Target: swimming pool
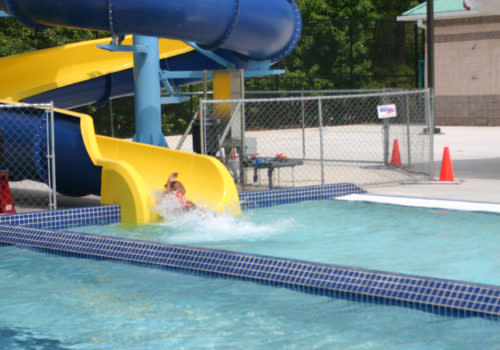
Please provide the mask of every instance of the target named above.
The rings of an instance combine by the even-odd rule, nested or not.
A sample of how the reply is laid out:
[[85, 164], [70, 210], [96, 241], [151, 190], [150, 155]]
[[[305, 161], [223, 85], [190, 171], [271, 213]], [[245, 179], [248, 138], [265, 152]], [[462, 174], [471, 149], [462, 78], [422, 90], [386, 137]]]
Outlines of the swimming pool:
[[476, 318], [451, 318], [413, 310], [298, 293], [285, 288], [276, 288], [229, 279], [210, 278], [109, 262], [52, 255], [9, 246], [0, 246], [0, 311], [0, 349], [105, 349], [109, 348], [124, 349], [358, 349], [497, 349], [500, 342], [499, 323]]
[[206, 215], [189, 214], [182, 217], [172, 218], [163, 223], [143, 226], [125, 226], [118, 224], [103, 226], [91, 226], [74, 229], [79, 231], [136, 238], [140, 239], [213, 248], [291, 258], [404, 273], [500, 285], [500, 261], [497, 257], [497, 248], [500, 244], [500, 215], [496, 214], [408, 207], [360, 202], [349, 202], [328, 200], [306, 202], [249, 210], [240, 217], [225, 216], [217, 217]]
[[[500, 287], [371, 270], [379, 267], [373, 258], [360, 260], [360, 264], [335, 260], [343, 256], [357, 259], [378, 244], [377, 233], [384, 227], [398, 228], [409, 220], [399, 209], [413, 212], [412, 208], [333, 201], [329, 200], [246, 211], [242, 217], [187, 216], [158, 225], [126, 227], [119, 225], [97, 226], [89, 230], [105, 235], [68, 232], [68, 228], [83, 225], [118, 222], [121, 213], [118, 206], [93, 207], [32, 214], [19, 214], [0, 217], [0, 255], [14, 253], [13, 263], [6, 268], [0, 263], [0, 278], [15, 286], [6, 290], [0, 306], [5, 305], [9, 313], [0, 322], [1, 341], [15, 348], [33, 343], [48, 348], [90, 348], [113, 347], [157, 348], [164, 344], [182, 348], [182, 338], [189, 348], [292, 348], [298, 346], [309, 348], [381, 348], [385, 347], [418, 348], [474, 348], [473, 344], [493, 348], [497, 323], [481, 319], [500, 319]], [[268, 205], [290, 200], [288, 191], [279, 194], [275, 190], [258, 194], [246, 204]], [[413, 227], [429, 226], [429, 212], [432, 223], [457, 212], [425, 209]], [[495, 226], [497, 216], [489, 214], [485, 219], [479, 214], [478, 223], [490, 223], [483, 227], [472, 223], [470, 229], [488, 233], [483, 239], [491, 243], [490, 225]], [[299, 195], [330, 198], [331, 186], [321, 187], [297, 189]], [[12, 244], [65, 255], [89, 257], [84, 259], [48, 255], [8, 246]], [[359, 222], [370, 222], [371, 239], [359, 239]], [[275, 257], [234, 251], [259, 252], [305, 259], [301, 260]], [[139, 329], [121, 333], [117, 329], [130, 327], [128, 322], [112, 316], [116, 313]], [[200, 308], [202, 316], [193, 318], [189, 306], [193, 304]], [[380, 261], [386, 261], [386, 254], [391, 244], [382, 244]], [[371, 267], [366, 269], [319, 263], [323, 260], [339, 264]], [[444, 232], [455, 232], [456, 220], [451, 220]], [[387, 235], [386, 242], [399, 242], [403, 236]], [[146, 241], [156, 240], [190, 244], [186, 246]], [[175, 273], [166, 270], [194, 272], [205, 277]], [[72, 265], [90, 265], [93, 272]], [[80, 317], [76, 323], [69, 315], [64, 322], [65, 313]], [[25, 264], [26, 253], [36, 266]], [[161, 270], [138, 267], [129, 263], [155, 267]], [[217, 327], [214, 335], [213, 326], [223, 323], [229, 328]], [[172, 332], [158, 333], [163, 325]], [[416, 260], [402, 253], [401, 260]], [[186, 319], [177, 316], [176, 312], [189, 314]], [[111, 263], [105, 260], [127, 262], [127, 265]], [[331, 222], [344, 223], [344, 227], [332, 226]], [[59, 259], [51, 265], [44, 258]], [[445, 315], [480, 317], [451, 318]], [[366, 205], [368, 209], [360, 212], [355, 209]], [[326, 216], [327, 225], [317, 225]], [[226, 249], [196, 248], [193, 245]], [[225, 315], [237, 321], [231, 323], [225, 319]], [[471, 222], [470, 216], [457, 221]], [[140, 239], [113, 237], [127, 235]], [[149, 309], [159, 310], [150, 317]], [[47, 331], [46, 322], [55, 324]], [[376, 222], [377, 216], [389, 221]], [[461, 236], [470, 237], [466, 228]], [[267, 285], [288, 287], [272, 289]], [[142, 311], [129, 314], [126, 309]], [[66, 330], [66, 324], [78, 330]], [[168, 317], [174, 314], [173, 325]], [[182, 296], [193, 298], [184, 302]], [[20, 283], [10, 282], [11, 276]], [[391, 305], [399, 305], [407, 308], [395, 308]], [[402, 333], [411, 333], [408, 339]], [[72, 298], [83, 302], [67, 301]], [[95, 300], [83, 297], [88, 294]], [[43, 271], [45, 265], [51, 272]]]

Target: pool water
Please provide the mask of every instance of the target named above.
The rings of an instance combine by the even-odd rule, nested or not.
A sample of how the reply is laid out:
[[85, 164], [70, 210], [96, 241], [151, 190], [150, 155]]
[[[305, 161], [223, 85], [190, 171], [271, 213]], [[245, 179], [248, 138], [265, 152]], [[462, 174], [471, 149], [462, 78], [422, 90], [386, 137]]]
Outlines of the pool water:
[[52, 255], [15, 247], [0, 246], [0, 349], [329, 349], [497, 349], [500, 342], [500, 323], [476, 318], [456, 319], [398, 307], [362, 303], [298, 293], [284, 288], [273, 288], [259, 284], [228, 279], [215, 279], [104, 261]]
[[74, 229], [75, 231], [114, 235], [161, 242], [207, 247], [357, 267], [490, 284], [500, 285], [500, 259], [497, 254], [500, 243], [500, 215], [495, 214], [408, 207], [360, 202], [325, 200], [305, 202], [246, 211], [239, 217], [191, 213], [181, 216], [165, 216], [164, 222], [139, 226], [124, 226], [120, 224], [105, 226], [93, 226]]

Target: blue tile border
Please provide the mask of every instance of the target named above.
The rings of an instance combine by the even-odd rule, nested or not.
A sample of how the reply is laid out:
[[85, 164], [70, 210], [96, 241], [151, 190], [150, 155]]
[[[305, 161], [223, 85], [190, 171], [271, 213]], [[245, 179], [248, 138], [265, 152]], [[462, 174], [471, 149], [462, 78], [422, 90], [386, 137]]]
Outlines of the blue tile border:
[[[92, 225], [102, 225], [119, 222], [121, 213], [119, 205], [102, 205], [100, 206], [66, 209], [51, 211], [33, 212], [13, 214], [0, 214], [0, 224], [16, 225], [39, 228], [58, 229], [63, 229], [72, 227]], [[337, 184], [310, 186], [286, 189], [281, 189], [257, 191], [241, 193], [240, 198], [241, 206], [243, 210], [302, 201], [307, 200], [316, 200], [332, 198], [357, 193], [367, 193], [364, 190], [352, 184], [347, 183]]]
[[33, 212], [13, 214], [0, 214], [0, 224], [15, 225], [37, 228], [54, 229], [63, 229], [73, 227], [93, 225], [102, 225], [120, 222], [121, 212], [119, 205], [101, 205], [101, 206], [77, 208], [38, 212]]
[[481, 317], [500, 321], [500, 287], [489, 285], [409, 275], [311, 262], [252, 254], [168, 244], [107, 236], [5, 225], [0, 225], [0, 245], [13, 245], [32, 248], [53, 253], [124, 262], [148, 266], [221, 277], [236, 278], [276, 286], [285, 287], [304, 292], [365, 302], [397, 305], [439, 314], [457, 317]]
[[356, 185], [349, 183], [339, 183], [341, 184], [318, 185], [284, 189], [266, 190], [240, 193], [240, 205], [243, 210], [270, 206], [297, 202], [309, 200], [317, 200], [328, 199], [358, 193], [366, 193], [366, 191]]

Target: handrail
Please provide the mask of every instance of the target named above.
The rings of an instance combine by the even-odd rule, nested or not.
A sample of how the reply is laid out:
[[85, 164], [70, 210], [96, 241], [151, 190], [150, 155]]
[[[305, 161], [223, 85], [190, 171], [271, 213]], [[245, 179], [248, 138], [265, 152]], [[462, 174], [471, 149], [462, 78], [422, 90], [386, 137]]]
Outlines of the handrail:
[[180, 150], [187, 136], [191, 131], [195, 120], [198, 116], [200, 112], [200, 110], [198, 109], [193, 116], [188, 127], [183, 135], [181, 139], [178, 143], [176, 147], [176, 150]]

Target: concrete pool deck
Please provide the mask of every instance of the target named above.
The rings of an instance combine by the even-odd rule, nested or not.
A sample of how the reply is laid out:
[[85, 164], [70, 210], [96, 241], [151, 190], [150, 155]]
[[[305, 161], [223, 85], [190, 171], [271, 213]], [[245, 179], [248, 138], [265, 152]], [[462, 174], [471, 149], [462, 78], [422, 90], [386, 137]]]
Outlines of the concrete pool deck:
[[500, 203], [500, 127], [477, 127], [443, 126], [440, 134], [435, 134], [434, 143], [435, 178], [439, 178], [443, 150], [445, 146], [449, 147], [455, 179], [461, 181], [457, 184], [442, 183], [420, 184], [396, 184], [377, 186], [371, 186], [366, 189], [369, 194], [389, 196], [395, 196], [465, 201], [492, 203]]

